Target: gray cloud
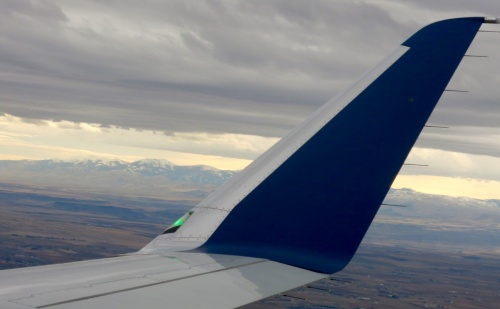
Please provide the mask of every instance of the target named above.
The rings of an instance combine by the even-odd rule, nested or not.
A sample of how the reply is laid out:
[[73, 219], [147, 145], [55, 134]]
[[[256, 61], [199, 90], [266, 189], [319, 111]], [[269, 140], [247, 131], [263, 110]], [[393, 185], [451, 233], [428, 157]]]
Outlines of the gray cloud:
[[[443, 1], [415, 1], [407, 0], [402, 2], [404, 2], [418, 8], [428, 11], [433, 11], [439, 13], [456, 12], [473, 13], [473, 12], [477, 13], [477, 16], [484, 16], [485, 12], [490, 14], [486, 16], [497, 16], [500, 12], [500, 7], [498, 3], [494, 1], [488, 0], [483, 0], [469, 1], [465, 0]], [[449, 4], [453, 3], [453, 5]]]
[[[427, 22], [442, 15], [490, 12], [496, 8], [495, 0], [474, 2], [460, 1], [399, 1], [187, 1], [154, 1], [2, 1], [0, 8], [0, 112], [31, 119], [47, 119], [97, 123], [102, 125], [170, 132], [189, 132], [198, 131], [239, 133], [269, 136], [282, 136], [311, 112], [350, 83]], [[446, 93], [432, 121], [441, 125], [499, 127], [498, 79], [488, 68], [500, 68], [500, 60], [494, 55], [478, 68], [467, 63], [454, 83], [458, 87], [466, 87], [472, 91], [461, 98]], [[478, 50], [498, 50], [500, 39], [481, 39]], [[426, 145], [438, 145], [442, 138], [425, 134]], [[498, 150], [482, 147], [481, 153], [498, 155]], [[449, 146], [454, 150], [468, 152], [467, 147]], [[444, 12], [452, 6], [454, 13]]]

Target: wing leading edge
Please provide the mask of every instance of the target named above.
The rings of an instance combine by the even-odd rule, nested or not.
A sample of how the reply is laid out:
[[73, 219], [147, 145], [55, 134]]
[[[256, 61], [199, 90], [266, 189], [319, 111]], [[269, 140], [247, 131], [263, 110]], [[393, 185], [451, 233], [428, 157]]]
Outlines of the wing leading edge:
[[104, 308], [108, 307], [135, 308], [191, 307], [222, 308], [234, 307], [317, 280], [346, 266], [354, 254], [398, 172], [461, 60], [483, 22], [498, 23], [498, 19], [460, 18], [435, 23], [420, 30], [378, 66], [347, 91], [328, 102], [293, 131], [239, 174], [192, 210], [174, 232], [160, 235], [137, 254], [116, 258], [4, 271], [0, 271], [0, 308]]

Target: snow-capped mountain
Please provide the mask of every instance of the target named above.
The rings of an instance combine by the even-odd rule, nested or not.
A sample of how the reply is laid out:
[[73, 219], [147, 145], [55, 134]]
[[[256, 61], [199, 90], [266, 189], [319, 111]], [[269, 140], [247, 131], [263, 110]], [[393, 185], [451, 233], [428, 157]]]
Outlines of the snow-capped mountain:
[[17, 161], [9, 160], [0, 160], [0, 171], [12, 173], [17, 173], [18, 176], [31, 173], [36, 174], [43, 173], [52, 177], [73, 175], [74, 177], [87, 178], [89, 173], [95, 176], [104, 176], [105, 172], [110, 172], [116, 175], [128, 176], [132, 178], [134, 174], [149, 177], [160, 177], [173, 183], [180, 184], [221, 185], [233, 176], [237, 172], [220, 170], [215, 168], [201, 165], [191, 166], [184, 166], [176, 165], [167, 160], [149, 159], [137, 161], [130, 163], [119, 160], [110, 160], [94, 159], [80, 160], [67, 161], [57, 160], [21, 160]]
[[410, 189], [391, 189], [385, 200], [386, 204], [406, 206], [407, 207], [381, 207], [378, 215], [389, 215], [393, 216], [440, 220], [445, 220], [452, 217], [459, 219], [464, 218], [470, 219], [479, 214], [490, 214], [500, 219], [500, 200], [483, 200], [464, 197], [453, 197], [449, 196], [420, 193]]
[[[148, 159], [129, 163], [121, 160], [79, 159], [70, 161], [52, 160], [41, 160], [37, 161], [23, 160], [14, 161], [10, 160], [0, 160], [0, 183], [30, 186], [75, 192], [90, 192], [94, 193], [128, 195], [150, 197], [199, 200], [234, 176], [238, 172], [221, 170], [208, 166], [201, 165], [191, 166], [178, 166], [167, 160]], [[426, 194], [407, 189], [391, 189], [385, 200], [386, 204], [404, 205], [408, 207], [398, 207], [382, 206], [377, 216], [378, 218], [387, 217], [404, 219], [411, 218], [421, 220], [440, 220], [444, 222], [452, 218], [456, 222], [472, 221], [483, 222], [500, 222], [500, 200], [484, 200]], [[488, 220], [483, 220], [483, 215]]]

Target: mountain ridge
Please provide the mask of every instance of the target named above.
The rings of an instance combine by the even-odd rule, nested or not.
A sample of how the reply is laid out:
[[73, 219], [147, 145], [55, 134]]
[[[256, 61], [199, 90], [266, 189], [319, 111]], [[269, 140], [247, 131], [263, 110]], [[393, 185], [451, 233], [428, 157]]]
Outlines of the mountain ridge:
[[7, 172], [30, 173], [42, 173], [44, 172], [56, 173], [62, 174], [69, 173], [119, 172], [127, 174], [138, 174], [149, 177], [160, 176], [174, 183], [185, 184], [212, 185], [220, 185], [224, 183], [234, 175], [236, 171], [221, 170], [216, 168], [204, 165], [197, 165], [187, 166], [177, 165], [167, 160], [161, 159], [147, 159], [130, 162], [119, 160], [87, 159], [85, 160], [57, 160], [49, 159], [47, 160], [0, 160], [0, 171]]
[[[0, 160], [0, 181], [4, 183], [31, 185], [42, 187], [58, 188], [71, 191], [80, 190], [84, 192], [125, 194], [142, 196], [187, 198], [193, 200], [200, 200], [233, 177], [238, 171], [221, 170], [207, 165], [197, 165], [187, 166], [177, 165], [165, 159], [147, 159], [128, 162], [117, 159], [75, 159], [71, 160]], [[382, 206], [377, 215], [386, 215], [399, 217], [410, 216], [414, 218], [430, 218], [439, 219], [457, 215], [467, 217], [474, 215], [476, 211], [492, 214], [496, 217], [500, 212], [500, 200], [482, 200], [464, 197], [453, 197], [442, 195], [427, 194], [404, 188], [390, 190], [384, 202], [390, 204], [403, 205], [408, 207], [394, 207]]]

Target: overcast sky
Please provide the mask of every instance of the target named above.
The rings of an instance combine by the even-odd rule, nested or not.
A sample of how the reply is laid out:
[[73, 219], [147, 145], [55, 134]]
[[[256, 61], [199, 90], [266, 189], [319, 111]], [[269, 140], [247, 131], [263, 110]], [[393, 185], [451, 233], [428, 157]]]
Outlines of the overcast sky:
[[[0, 7], [0, 159], [24, 159], [68, 158], [91, 156], [132, 160], [143, 158], [164, 158], [179, 164], [206, 164], [229, 169], [240, 169], [264, 151], [330, 98], [347, 87], [420, 28], [432, 22], [447, 18], [467, 16], [500, 16], [500, 3], [496, 0], [467, 0], [293, 1], [201, 1], [197, 0], [161, 1], [48, 1], [2, 0]], [[451, 129], [425, 129], [409, 159], [413, 163], [430, 164], [427, 168], [404, 168], [396, 184], [431, 193], [500, 198], [500, 33], [480, 32], [469, 53], [490, 56], [486, 58], [465, 58], [449, 88], [465, 90], [469, 93], [445, 93], [429, 124], [447, 126]], [[500, 30], [500, 25], [484, 25], [483, 30]], [[436, 183], [454, 184], [452, 190]]]

